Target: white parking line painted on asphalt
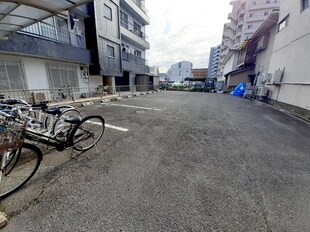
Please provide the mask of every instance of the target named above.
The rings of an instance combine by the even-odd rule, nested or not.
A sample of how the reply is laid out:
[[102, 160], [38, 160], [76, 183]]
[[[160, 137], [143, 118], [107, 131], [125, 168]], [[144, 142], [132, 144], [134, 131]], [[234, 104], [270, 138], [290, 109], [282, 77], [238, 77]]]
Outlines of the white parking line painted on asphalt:
[[120, 104], [106, 103], [100, 103], [103, 104], [107, 105], [118, 106], [132, 108], [143, 109], [148, 110], [161, 111], [162, 109], [155, 108], [143, 107], [139, 106], [127, 105]]
[[[108, 128], [117, 130], [125, 132], [127, 132], [129, 129], [121, 127], [115, 126], [109, 124], [105, 124], [105, 127]], [[102, 125], [101, 123], [92, 121], [85, 121], [91, 124], [98, 125]]]
[[115, 126], [109, 124], [105, 124], [105, 127], [112, 129], [118, 130], [121, 131], [126, 132], [130, 129]]
[[146, 98], [134, 98], [130, 100], [149, 100], [159, 102], [174, 103], [175, 103], [175, 101], [163, 100], [159, 100], [151, 98], [150, 99]]

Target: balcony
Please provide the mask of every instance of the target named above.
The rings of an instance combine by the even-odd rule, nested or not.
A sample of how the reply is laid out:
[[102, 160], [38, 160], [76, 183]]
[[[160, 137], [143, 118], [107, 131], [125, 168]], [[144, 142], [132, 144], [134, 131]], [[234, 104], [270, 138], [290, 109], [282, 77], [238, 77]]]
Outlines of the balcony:
[[235, 39], [237, 39], [241, 37], [242, 33], [243, 32], [239, 31], [235, 34]]
[[234, 13], [232, 12], [228, 14], [228, 19], [231, 20], [237, 20], [237, 15]]
[[234, 23], [230, 22], [231, 23], [226, 23], [225, 26], [225, 28], [229, 28], [233, 30], [237, 29], [236, 28], [236, 25]]
[[150, 24], [150, 20], [148, 14], [147, 16], [147, 11], [144, 5], [141, 0], [121, 0], [120, 2], [120, 6], [126, 10], [126, 11], [137, 19], [140, 19], [143, 23], [144, 25], [148, 25]]
[[239, 11], [238, 17], [243, 17], [245, 13], [245, 10], [243, 9]]
[[248, 28], [245, 30], [245, 34], [252, 34], [258, 29], [256, 28]]
[[248, 17], [247, 20], [247, 22], [253, 22], [260, 21], [264, 21], [268, 16], [263, 15], [259, 15], [259, 16]]
[[32, 25], [25, 28], [18, 32], [25, 34], [57, 42], [62, 43], [76, 47], [82, 48], [86, 48], [85, 37], [81, 34], [79, 34], [65, 30], [61, 28], [43, 22], [39, 22], [37, 23]]
[[279, 2], [275, 3], [273, 2], [269, 2], [271, 3], [263, 3], [254, 5], [250, 5], [249, 8], [249, 10], [254, 10], [267, 9], [278, 8], [280, 7], [280, 3]]
[[240, 20], [237, 25], [237, 28], [242, 28], [244, 24], [244, 21], [242, 20]]
[[227, 48], [232, 48], [233, 46], [233, 42], [230, 40], [228, 40], [224, 42], [224, 46], [229, 47]]
[[229, 30], [230, 31], [226, 31], [224, 34], [224, 37], [227, 38], [231, 39], [232, 40], [236, 39], [235, 38], [235, 33], [233, 31]]
[[147, 65], [147, 60], [138, 56], [136, 56], [130, 53], [123, 51], [122, 51], [123, 69], [126, 70], [135, 70], [136, 72], [143, 73], [149, 73], [150, 71], [149, 67]]
[[138, 46], [142, 46], [144, 49], [148, 49], [150, 48], [150, 44], [147, 41], [147, 37], [144, 32], [140, 31], [142, 30], [140, 29], [131, 23], [123, 19], [122, 18], [120, 25], [121, 23], [121, 32], [122, 36], [124, 36], [132, 42], [138, 45]]

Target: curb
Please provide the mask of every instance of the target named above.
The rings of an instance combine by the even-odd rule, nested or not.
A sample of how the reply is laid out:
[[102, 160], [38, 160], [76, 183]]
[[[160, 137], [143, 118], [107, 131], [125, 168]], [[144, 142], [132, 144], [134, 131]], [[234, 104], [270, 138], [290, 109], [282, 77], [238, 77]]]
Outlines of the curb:
[[281, 112], [291, 116], [300, 120], [308, 124], [310, 124], [310, 120], [298, 114], [294, 113], [293, 113], [282, 108], [276, 105], [271, 104], [263, 102], [266, 105]]
[[85, 102], [81, 103], [81, 106], [87, 106], [95, 104], [91, 101], [92, 102]]
[[133, 97], [141, 96], [149, 94], [163, 92], [162, 90], [154, 90], [152, 91], [136, 93], [130, 95], [118, 96], [105, 97], [104, 99], [96, 98], [97, 99], [93, 98], [88, 100], [87, 99], [74, 102], [67, 102], [53, 103], [48, 105], [51, 106], [56, 106], [60, 104], [70, 104], [78, 106], [78, 105], [82, 106], [86, 106], [93, 105], [95, 101], [96, 102], [103, 102], [101, 103], [107, 102], [120, 100]]

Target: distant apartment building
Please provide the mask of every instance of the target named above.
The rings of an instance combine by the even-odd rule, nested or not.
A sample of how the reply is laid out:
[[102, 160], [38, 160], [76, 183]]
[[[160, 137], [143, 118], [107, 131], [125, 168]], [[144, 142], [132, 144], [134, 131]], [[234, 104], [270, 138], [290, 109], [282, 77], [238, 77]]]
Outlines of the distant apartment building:
[[[95, 0], [87, 5], [91, 16], [87, 22], [88, 47], [95, 52], [95, 64], [90, 69], [90, 74], [98, 79], [102, 78], [103, 85], [116, 86], [130, 86], [137, 84], [141, 78], [148, 79], [149, 69], [146, 65], [145, 52], [150, 46], [147, 41], [147, 37], [145, 33], [145, 26], [149, 24], [149, 18], [146, 12], [144, 1], [140, 0]], [[144, 84], [149, 81], [145, 79]]]
[[[237, 86], [241, 82], [246, 82], [257, 87], [257, 96], [266, 95], [271, 103], [278, 105], [288, 110], [306, 117], [310, 120], [310, 81], [309, 70], [310, 58], [308, 54], [310, 54], [310, 0], [300, 0], [300, 4], [287, 0], [281, 0], [280, 11], [273, 11], [244, 45], [234, 52], [238, 54], [237, 65], [239, 68], [232, 71], [225, 75], [226, 83], [226, 88], [230, 90]], [[298, 26], [303, 24], [303, 27]]]
[[198, 79], [203, 79], [205, 80], [208, 76], [208, 68], [202, 68], [198, 69], [192, 69], [193, 78]]
[[185, 78], [192, 78], [193, 76], [192, 70], [193, 64], [190, 62], [186, 61], [182, 61], [172, 65], [170, 69], [168, 69], [167, 73], [169, 81], [180, 82], [185, 81]]
[[219, 46], [213, 47], [210, 50], [209, 62], [208, 71], [208, 77], [211, 78], [216, 78], [217, 76], [219, 62], [221, 47], [221, 45], [217, 45]]
[[[43, 10], [34, 8], [25, 1], [25, 5], [12, 6], [13, 3], [1, 3], [1, 13], [4, 14], [1, 18], [0, 24], [13, 25], [18, 28], [18, 25], [25, 21], [27, 26], [11, 35], [5, 40], [0, 40], [0, 89], [1, 93], [12, 96], [20, 94], [25, 100], [32, 101], [38, 97], [43, 101], [49, 101], [53, 96], [53, 89], [61, 88], [64, 86], [70, 86], [73, 88], [79, 88], [82, 92], [86, 89], [89, 89], [93, 81], [89, 77], [89, 67], [92, 63], [92, 52], [86, 47], [85, 29], [84, 20], [89, 17], [86, 5], [81, 6], [78, 8], [65, 11], [41, 21], [30, 25], [31, 17], [46, 15]], [[35, 95], [30, 92], [24, 91], [29, 89], [50, 89], [50, 91]], [[15, 91], [13, 95], [5, 91]], [[53, 10], [51, 15], [56, 14]], [[63, 5], [68, 5], [68, 2]], [[48, 6], [52, 6], [53, 3]]]
[[[280, 8], [280, 0], [236, 0], [229, 2], [232, 6], [232, 12], [228, 16], [229, 22], [224, 25], [221, 50], [220, 57], [220, 62], [218, 70], [218, 83], [224, 82], [224, 78], [225, 72], [234, 70], [236, 68], [236, 56], [233, 54], [229, 54], [230, 51], [237, 49], [241, 46], [245, 40], [249, 39], [271, 13], [275, 9]], [[228, 61], [231, 68], [224, 68]], [[234, 61], [229, 61], [231, 59], [235, 59]], [[229, 58], [226, 56], [230, 56]]]
[[[75, 5], [75, 2], [85, 3], [77, 8], [71, 8], [56, 15], [54, 10], [50, 15], [55, 15], [44, 20], [23, 28], [5, 40], [0, 40], [0, 90], [32, 90], [45, 89], [46, 101], [53, 97], [53, 92], [57, 92], [60, 87], [69, 86], [76, 89], [76, 98], [103, 85], [113, 86], [118, 85], [135, 85], [138, 80], [145, 79], [143, 84], [147, 85], [154, 81], [149, 69], [146, 65], [145, 52], [149, 47], [145, 33], [145, 26], [149, 24], [143, 0], [96, 0], [92, 1], [84, 0], [78, 1], [64, 1], [64, 3], [51, 3], [57, 6], [64, 5]], [[41, 17], [42, 9], [33, 10], [32, 4], [25, 1], [26, 9], [20, 10], [18, 4], [14, 7], [14, 3], [1, 3], [0, 13], [6, 16], [0, 18], [0, 25], [12, 25], [16, 27], [18, 23], [25, 21], [30, 24], [32, 13]]]
[[120, 30], [121, 38], [122, 60], [122, 73], [121, 77], [116, 77], [116, 85], [142, 85], [149, 84], [151, 85], [155, 83], [154, 75], [150, 74], [150, 69], [147, 65], [146, 54], [146, 50], [150, 48], [150, 46], [146, 32], [146, 26], [150, 24], [150, 20], [146, 9], [144, 0], [120, 0]]

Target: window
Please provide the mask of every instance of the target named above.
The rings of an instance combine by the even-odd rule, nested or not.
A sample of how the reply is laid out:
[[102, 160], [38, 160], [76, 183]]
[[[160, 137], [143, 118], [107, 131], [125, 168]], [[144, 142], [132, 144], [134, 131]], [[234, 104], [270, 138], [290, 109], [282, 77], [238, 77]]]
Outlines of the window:
[[67, 65], [51, 64], [47, 64], [47, 68], [49, 80], [49, 84], [50, 88], [62, 88], [66, 86], [75, 87], [79, 87], [77, 73], [76, 68], [75, 66]]
[[141, 38], [142, 38], [142, 34], [141, 27], [138, 23], [134, 22], [134, 31], [136, 35], [137, 35]]
[[256, 1], [255, 2], [254, 0], [253, 5], [256, 5]]
[[282, 30], [288, 25], [288, 21], [289, 15], [288, 15], [281, 21], [280, 22], [278, 25], [278, 32]]
[[112, 9], [106, 5], [104, 3], [104, 17], [112, 21]]
[[269, 4], [270, 2], [270, 0], [266, 0], [266, 3]]
[[253, 28], [253, 25], [248, 25], [247, 29], [248, 28], [249, 29]]
[[141, 51], [137, 50], [134, 50], [134, 55], [140, 57], [141, 57]]
[[301, 9], [302, 11], [308, 8], [309, 8], [310, 4], [310, 0], [301, 0]]
[[108, 57], [114, 58], [115, 57], [114, 48], [114, 47], [107, 45], [107, 53]]
[[25, 89], [27, 88], [23, 70], [22, 67], [21, 62], [16, 60], [0, 60], [0, 90], [20, 90]]
[[264, 16], [268, 16], [269, 14], [269, 12], [264, 12]]
[[128, 15], [122, 11], [120, 11], [121, 22], [121, 26], [122, 26], [127, 29], [128, 29]]
[[254, 17], [254, 13], [250, 13], [249, 16], [250, 17]]

